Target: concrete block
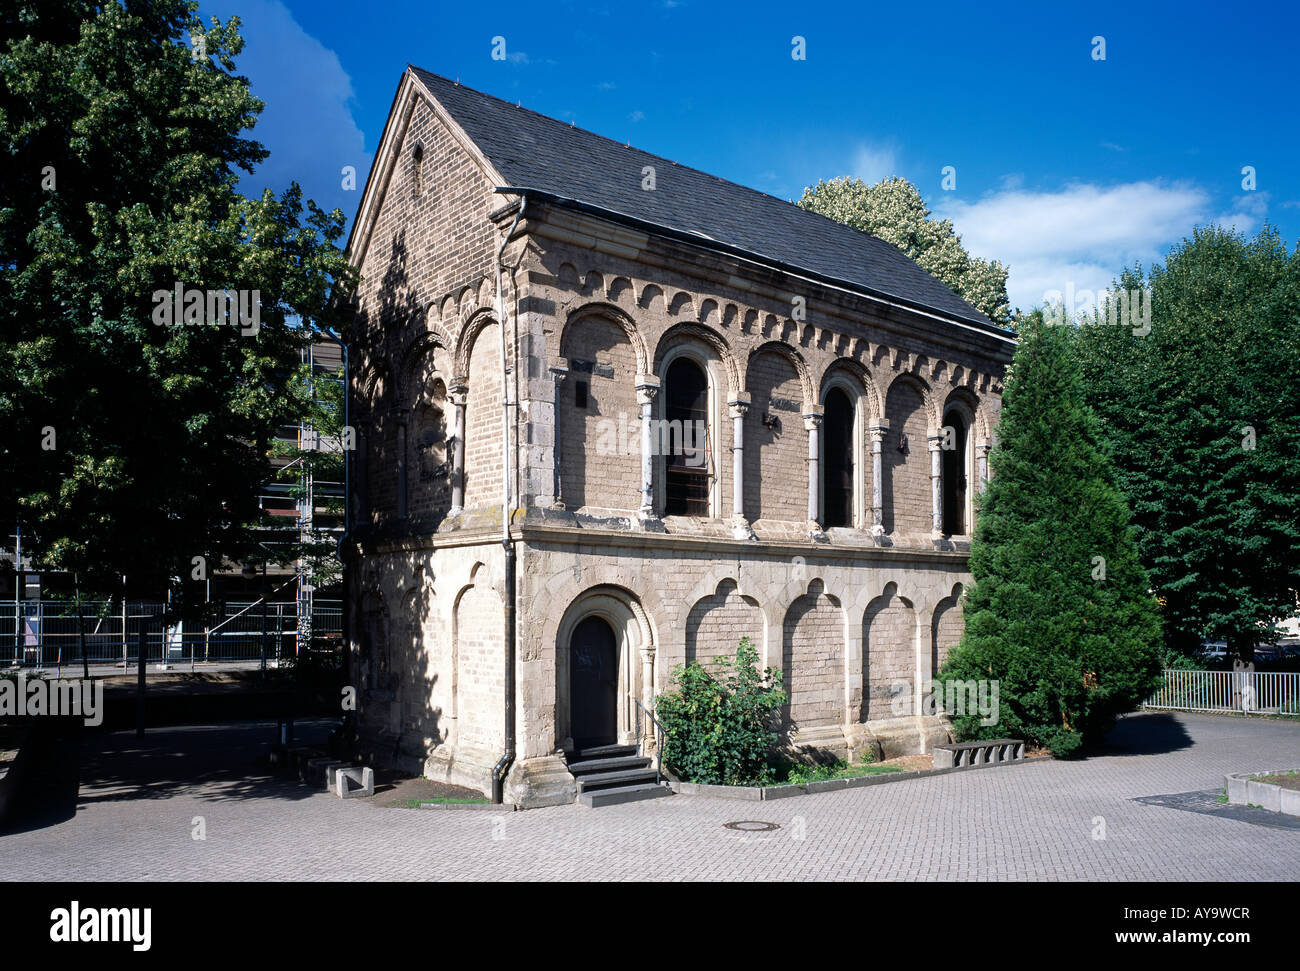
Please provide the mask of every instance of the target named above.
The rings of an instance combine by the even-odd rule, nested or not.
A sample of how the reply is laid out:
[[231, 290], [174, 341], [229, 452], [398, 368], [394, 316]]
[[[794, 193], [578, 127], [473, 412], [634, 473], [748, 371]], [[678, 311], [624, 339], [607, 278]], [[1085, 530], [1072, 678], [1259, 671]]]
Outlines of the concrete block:
[[1295, 816], [1300, 816], [1300, 790], [1280, 788], [1280, 812]]
[[[371, 767], [346, 766], [338, 769], [335, 775], [335, 794], [344, 799], [351, 798], [369, 797], [374, 795], [374, 773]], [[353, 783], [360, 788], [352, 788]]]
[[1225, 787], [1227, 791], [1229, 803], [1234, 804], [1245, 804], [1249, 801], [1247, 787], [1248, 773], [1234, 773], [1225, 776]]
[[1280, 787], [1255, 781], [1247, 781], [1247, 800], [1250, 804], [1257, 805], [1269, 811], [1281, 812]]
[[340, 769], [351, 767], [354, 763], [343, 761], [338, 761], [325, 767], [325, 784], [327, 789], [332, 792], [336, 790], [336, 778]]

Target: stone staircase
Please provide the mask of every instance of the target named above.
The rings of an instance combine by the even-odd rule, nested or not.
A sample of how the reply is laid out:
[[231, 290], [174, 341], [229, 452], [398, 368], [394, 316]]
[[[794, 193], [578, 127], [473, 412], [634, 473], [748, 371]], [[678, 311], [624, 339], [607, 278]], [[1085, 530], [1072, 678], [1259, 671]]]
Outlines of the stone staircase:
[[655, 770], [649, 758], [637, 754], [636, 745], [605, 745], [579, 750], [569, 757], [568, 767], [577, 782], [578, 802], [593, 808], [667, 796], [673, 794], [667, 783], [657, 783]]

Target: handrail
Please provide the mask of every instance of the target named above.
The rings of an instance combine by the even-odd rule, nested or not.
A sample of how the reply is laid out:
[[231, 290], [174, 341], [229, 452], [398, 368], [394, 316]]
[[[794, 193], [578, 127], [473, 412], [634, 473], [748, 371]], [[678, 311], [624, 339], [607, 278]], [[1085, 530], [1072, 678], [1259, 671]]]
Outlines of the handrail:
[[662, 784], [662, 738], [666, 733], [654, 713], [645, 707], [635, 695], [629, 692], [629, 697], [653, 723], [656, 729], [656, 784]]

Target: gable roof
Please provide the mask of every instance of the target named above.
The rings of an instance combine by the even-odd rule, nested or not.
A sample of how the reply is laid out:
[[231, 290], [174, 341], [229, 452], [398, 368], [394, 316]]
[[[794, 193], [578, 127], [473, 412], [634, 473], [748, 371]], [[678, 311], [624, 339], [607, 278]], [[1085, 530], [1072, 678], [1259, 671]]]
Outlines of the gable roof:
[[[700, 237], [749, 254], [761, 261], [793, 269], [1004, 333], [998, 326], [889, 243], [788, 202], [640, 150], [483, 93], [412, 65], [410, 69], [512, 188], [539, 190], [559, 201], [570, 201], [640, 222]], [[656, 187], [652, 192], [641, 189], [643, 167], [654, 166]]]

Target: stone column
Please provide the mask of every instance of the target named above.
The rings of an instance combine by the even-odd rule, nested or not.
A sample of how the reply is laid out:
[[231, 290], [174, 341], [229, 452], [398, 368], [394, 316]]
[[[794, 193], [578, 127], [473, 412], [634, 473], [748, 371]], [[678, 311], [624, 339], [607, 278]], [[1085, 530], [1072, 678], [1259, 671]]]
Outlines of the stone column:
[[554, 378], [553, 439], [553, 508], [561, 510], [565, 508], [562, 493], [562, 452], [563, 444], [560, 433], [560, 417], [564, 382], [569, 373], [569, 368], [561, 365], [553, 365], [549, 369]]
[[942, 445], [944, 437], [941, 433], [929, 435], [927, 439], [931, 462], [932, 530], [932, 538], [940, 539], [944, 536], [942, 490]]
[[407, 517], [408, 465], [407, 447], [409, 415], [403, 410], [394, 416], [397, 423], [396, 500], [397, 518], [404, 521]]
[[868, 427], [868, 432], [871, 449], [872, 505], [872, 522], [871, 531], [874, 538], [884, 536], [883, 514], [882, 448], [889, 427], [885, 424], [876, 424]]
[[810, 529], [817, 535], [821, 532], [819, 521], [820, 501], [820, 428], [825, 414], [821, 405], [813, 406], [815, 410], [806, 412], [802, 415], [808, 435], [808, 502], [807, 506]]
[[751, 539], [755, 538], [744, 512], [745, 483], [744, 462], [744, 421], [751, 402], [750, 394], [741, 392], [737, 394], [736, 398], [728, 402], [729, 412], [733, 422], [733, 510], [731, 523], [733, 536], [738, 539]]
[[637, 400], [640, 408], [641, 420], [641, 497], [639, 513], [639, 520], [644, 521], [655, 519], [653, 482], [655, 458], [655, 446], [654, 435], [655, 427], [653, 403], [660, 387], [660, 380], [652, 374], [638, 374], [636, 380]]
[[987, 485], [989, 468], [988, 463], [988, 458], [991, 448], [990, 444], [982, 443], [976, 446], [977, 472], [977, 492], [983, 492]]
[[450, 515], [457, 515], [463, 511], [464, 487], [464, 467], [465, 453], [464, 444], [466, 421], [467, 386], [462, 381], [449, 389], [449, 396], [453, 406], [452, 474], [451, 478], [452, 492]]
[[[655, 687], [654, 682], [654, 665], [655, 651], [653, 647], [642, 648], [641, 654], [642, 666], [642, 694], [641, 703], [647, 711], [654, 712]], [[647, 755], [657, 751], [657, 743], [655, 723], [643, 712], [640, 713], [645, 734], [645, 749]]]

